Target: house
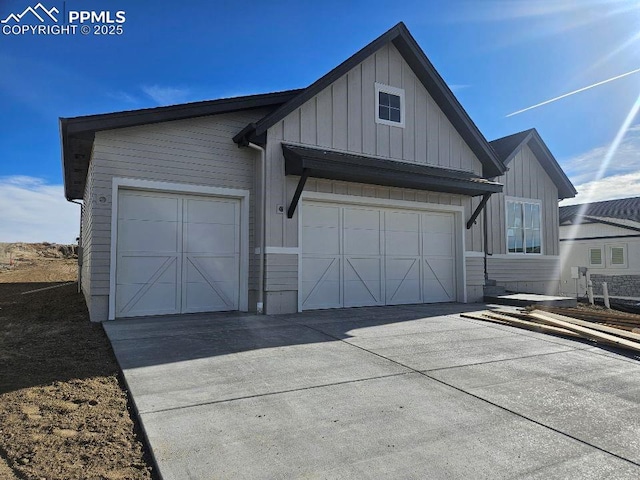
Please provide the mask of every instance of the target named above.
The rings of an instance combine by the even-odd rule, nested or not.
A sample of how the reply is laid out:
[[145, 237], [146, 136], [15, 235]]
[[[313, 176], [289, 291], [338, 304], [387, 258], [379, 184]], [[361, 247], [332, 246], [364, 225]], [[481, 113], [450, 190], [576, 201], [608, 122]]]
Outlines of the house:
[[305, 89], [60, 120], [66, 199], [83, 201], [81, 283], [93, 321], [125, 317], [179, 313], [239, 310], [274, 314], [316, 309], [392, 304], [481, 300], [487, 275], [513, 288], [557, 289], [559, 278], [546, 273], [558, 258], [558, 200], [576, 193], [535, 131], [489, 144], [401, 22]]
[[[602, 296], [602, 282], [607, 282], [609, 293], [612, 297], [640, 299], [640, 197], [606, 201], [560, 207], [560, 252], [563, 265], [561, 283], [561, 292], [571, 295], [585, 295], [587, 278], [593, 282], [594, 294]], [[585, 274], [575, 271], [577, 267], [583, 267]]]
[[511, 291], [554, 295], [558, 293], [560, 277], [558, 210], [558, 200], [575, 196], [577, 192], [536, 130], [530, 129], [490, 142], [497, 155], [508, 170], [495, 180], [504, 185], [503, 191], [490, 197], [486, 210], [488, 223], [486, 246], [487, 278]]

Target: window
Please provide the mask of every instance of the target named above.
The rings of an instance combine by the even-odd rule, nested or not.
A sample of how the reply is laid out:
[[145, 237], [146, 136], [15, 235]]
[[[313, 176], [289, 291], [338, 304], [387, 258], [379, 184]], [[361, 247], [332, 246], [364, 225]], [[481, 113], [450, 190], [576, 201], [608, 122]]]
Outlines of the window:
[[399, 127], [404, 127], [404, 90], [386, 85], [375, 83], [376, 101], [376, 122], [382, 124]]
[[599, 267], [603, 266], [603, 251], [601, 247], [595, 248], [589, 248], [589, 266], [595, 267]]
[[507, 208], [507, 249], [508, 253], [532, 254], [542, 254], [541, 241], [541, 204], [534, 200], [530, 201], [524, 200], [507, 200], [506, 204]]
[[608, 267], [617, 268], [626, 268], [627, 266], [626, 245], [607, 245], [607, 261]]

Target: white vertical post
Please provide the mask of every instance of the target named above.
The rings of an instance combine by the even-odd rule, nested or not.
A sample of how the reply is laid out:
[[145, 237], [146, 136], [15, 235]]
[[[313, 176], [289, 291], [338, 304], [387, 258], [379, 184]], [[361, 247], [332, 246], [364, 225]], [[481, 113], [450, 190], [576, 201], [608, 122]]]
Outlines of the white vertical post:
[[590, 280], [588, 280], [587, 285], [587, 291], [589, 302], [592, 305], [594, 305], [593, 284], [591, 280]]
[[603, 282], [602, 284], [604, 300], [604, 304], [607, 309], [610, 309], [610, 305], [609, 296], [608, 287], [606, 282]]

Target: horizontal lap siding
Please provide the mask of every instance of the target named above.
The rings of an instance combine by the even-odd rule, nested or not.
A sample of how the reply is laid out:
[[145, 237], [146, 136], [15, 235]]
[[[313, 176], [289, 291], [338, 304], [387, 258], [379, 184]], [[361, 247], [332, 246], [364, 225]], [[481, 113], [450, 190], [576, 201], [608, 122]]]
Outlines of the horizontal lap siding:
[[280, 291], [297, 290], [298, 286], [297, 282], [298, 274], [298, 254], [266, 254], [265, 277], [265, 291]]
[[[86, 191], [85, 202], [88, 206], [84, 221], [84, 239], [87, 250], [85, 256], [87, 276], [91, 283], [84, 288], [92, 295], [109, 295], [112, 189], [112, 178], [119, 177], [218, 187], [250, 190], [250, 216], [249, 220], [250, 252], [254, 247], [255, 203], [255, 173], [258, 152], [247, 149], [240, 149], [232, 142], [232, 137], [248, 123], [256, 121], [267, 113], [264, 109], [249, 111], [100, 132], [96, 132]], [[250, 289], [255, 289], [256, 279], [255, 256], [250, 255]], [[99, 197], [103, 197], [107, 200], [101, 204]]]
[[465, 261], [466, 265], [466, 284], [469, 286], [480, 286], [484, 285], [484, 258], [480, 256], [476, 257], [466, 257]]

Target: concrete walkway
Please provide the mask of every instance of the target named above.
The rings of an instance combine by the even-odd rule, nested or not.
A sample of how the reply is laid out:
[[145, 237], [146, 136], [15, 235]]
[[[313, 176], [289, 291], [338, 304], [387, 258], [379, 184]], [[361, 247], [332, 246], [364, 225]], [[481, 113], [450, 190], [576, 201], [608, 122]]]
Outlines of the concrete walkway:
[[362, 308], [270, 317], [235, 314], [206, 314], [108, 322], [104, 324], [132, 395], [163, 479], [275, 478], [431, 478], [640, 479], [640, 361], [576, 341], [461, 318], [456, 313], [482, 309], [477, 305], [436, 305]]

